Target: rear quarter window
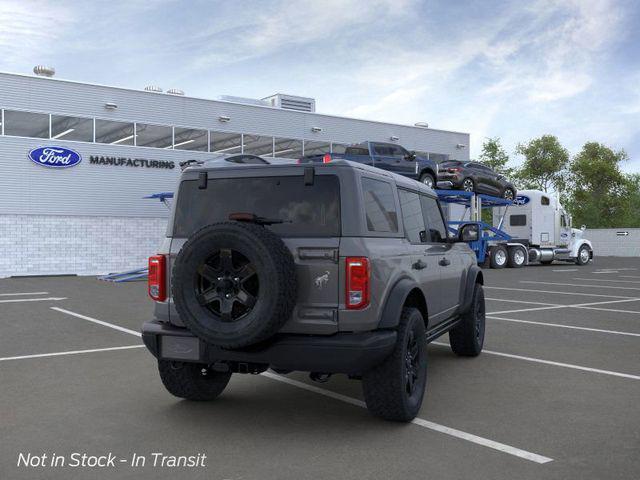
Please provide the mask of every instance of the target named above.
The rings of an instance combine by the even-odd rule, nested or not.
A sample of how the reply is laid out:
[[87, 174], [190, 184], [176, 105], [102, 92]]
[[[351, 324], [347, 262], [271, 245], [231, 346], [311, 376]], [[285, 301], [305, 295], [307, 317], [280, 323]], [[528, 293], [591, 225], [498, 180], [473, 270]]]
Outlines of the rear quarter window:
[[341, 229], [339, 179], [334, 175], [316, 175], [313, 185], [305, 185], [303, 176], [209, 179], [206, 189], [198, 189], [198, 180], [186, 180], [181, 183], [174, 218], [173, 235], [185, 239], [204, 226], [228, 220], [231, 213], [250, 213], [270, 219], [279, 219], [284, 222], [265, 226], [281, 237], [328, 237], [339, 236]]
[[394, 195], [391, 184], [383, 181], [366, 178], [362, 178], [363, 197], [367, 226], [368, 230], [372, 232], [383, 232], [394, 233], [398, 232], [398, 219]]

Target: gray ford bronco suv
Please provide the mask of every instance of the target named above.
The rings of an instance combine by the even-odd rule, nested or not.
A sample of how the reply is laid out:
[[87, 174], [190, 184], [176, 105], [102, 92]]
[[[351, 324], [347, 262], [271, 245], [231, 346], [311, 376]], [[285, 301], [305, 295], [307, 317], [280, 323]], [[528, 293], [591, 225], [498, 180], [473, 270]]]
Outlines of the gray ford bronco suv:
[[338, 372], [362, 381], [364, 398], [371, 413], [388, 420], [411, 421], [421, 408], [427, 377], [427, 343], [448, 332], [451, 348], [460, 356], [477, 356], [483, 347], [485, 320], [483, 276], [466, 242], [478, 237], [477, 225], [462, 225], [457, 238], [450, 238], [435, 192], [419, 182], [366, 165], [340, 160], [326, 164], [290, 165], [194, 164], [183, 171], [167, 230], [158, 255], [149, 258], [149, 294], [155, 302], [155, 319], [142, 325], [142, 335], [145, 345], [158, 360], [160, 378], [170, 394], [192, 400], [212, 400], [222, 393], [233, 373], [261, 373], [269, 368], [282, 374], [294, 371], [310, 372], [312, 379], [321, 381]]

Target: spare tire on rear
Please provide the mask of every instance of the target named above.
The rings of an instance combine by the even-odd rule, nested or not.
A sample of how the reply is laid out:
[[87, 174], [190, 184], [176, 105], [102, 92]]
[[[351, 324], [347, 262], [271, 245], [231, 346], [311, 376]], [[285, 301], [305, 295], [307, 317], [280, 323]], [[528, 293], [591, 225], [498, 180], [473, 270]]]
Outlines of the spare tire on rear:
[[204, 227], [191, 236], [177, 255], [173, 268], [172, 279], [172, 294], [176, 309], [185, 325], [197, 336], [208, 343], [227, 348], [238, 348], [258, 343], [274, 335], [290, 317], [297, 299], [297, 286], [294, 261], [290, 251], [279, 237], [263, 226], [238, 222], [222, 222]]

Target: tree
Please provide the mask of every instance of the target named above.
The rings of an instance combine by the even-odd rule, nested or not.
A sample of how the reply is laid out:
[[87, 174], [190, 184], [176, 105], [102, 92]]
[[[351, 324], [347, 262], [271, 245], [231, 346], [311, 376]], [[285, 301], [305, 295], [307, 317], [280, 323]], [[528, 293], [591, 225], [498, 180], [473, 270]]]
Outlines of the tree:
[[479, 162], [491, 168], [497, 172], [508, 177], [512, 176], [514, 172], [513, 168], [507, 166], [510, 160], [509, 156], [504, 149], [502, 145], [499, 137], [491, 137], [485, 139], [482, 148], [482, 152], [479, 157]]
[[557, 191], [563, 190], [565, 185], [564, 177], [569, 160], [569, 151], [563, 147], [554, 135], [544, 135], [526, 143], [517, 145], [516, 153], [525, 156], [524, 163], [516, 173], [521, 187], [539, 189], [547, 192], [552, 188]]
[[626, 176], [620, 169], [620, 163], [627, 160], [627, 155], [623, 150], [615, 151], [605, 145], [595, 142], [588, 142], [572, 160], [569, 170], [569, 199], [568, 204], [577, 224], [584, 224], [594, 227], [612, 227], [627, 226], [636, 219], [637, 224], [637, 205], [640, 188], [640, 180], [635, 176]]

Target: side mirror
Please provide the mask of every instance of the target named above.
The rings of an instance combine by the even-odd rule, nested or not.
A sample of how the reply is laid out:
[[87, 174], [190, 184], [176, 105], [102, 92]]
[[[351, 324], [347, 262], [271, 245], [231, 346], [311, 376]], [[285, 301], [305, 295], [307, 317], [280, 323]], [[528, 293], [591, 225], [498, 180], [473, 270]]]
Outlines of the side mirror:
[[411, 161], [415, 160], [416, 156], [416, 155], [415, 151], [410, 151], [409, 153], [404, 156], [405, 160]]
[[475, 241], [479, 240], [479, 228], [478, 224], [472, 223], [474, 224], [465, 224], [460, 227], [458, 233], [458, 241], [464, 242], [468, 242]]

